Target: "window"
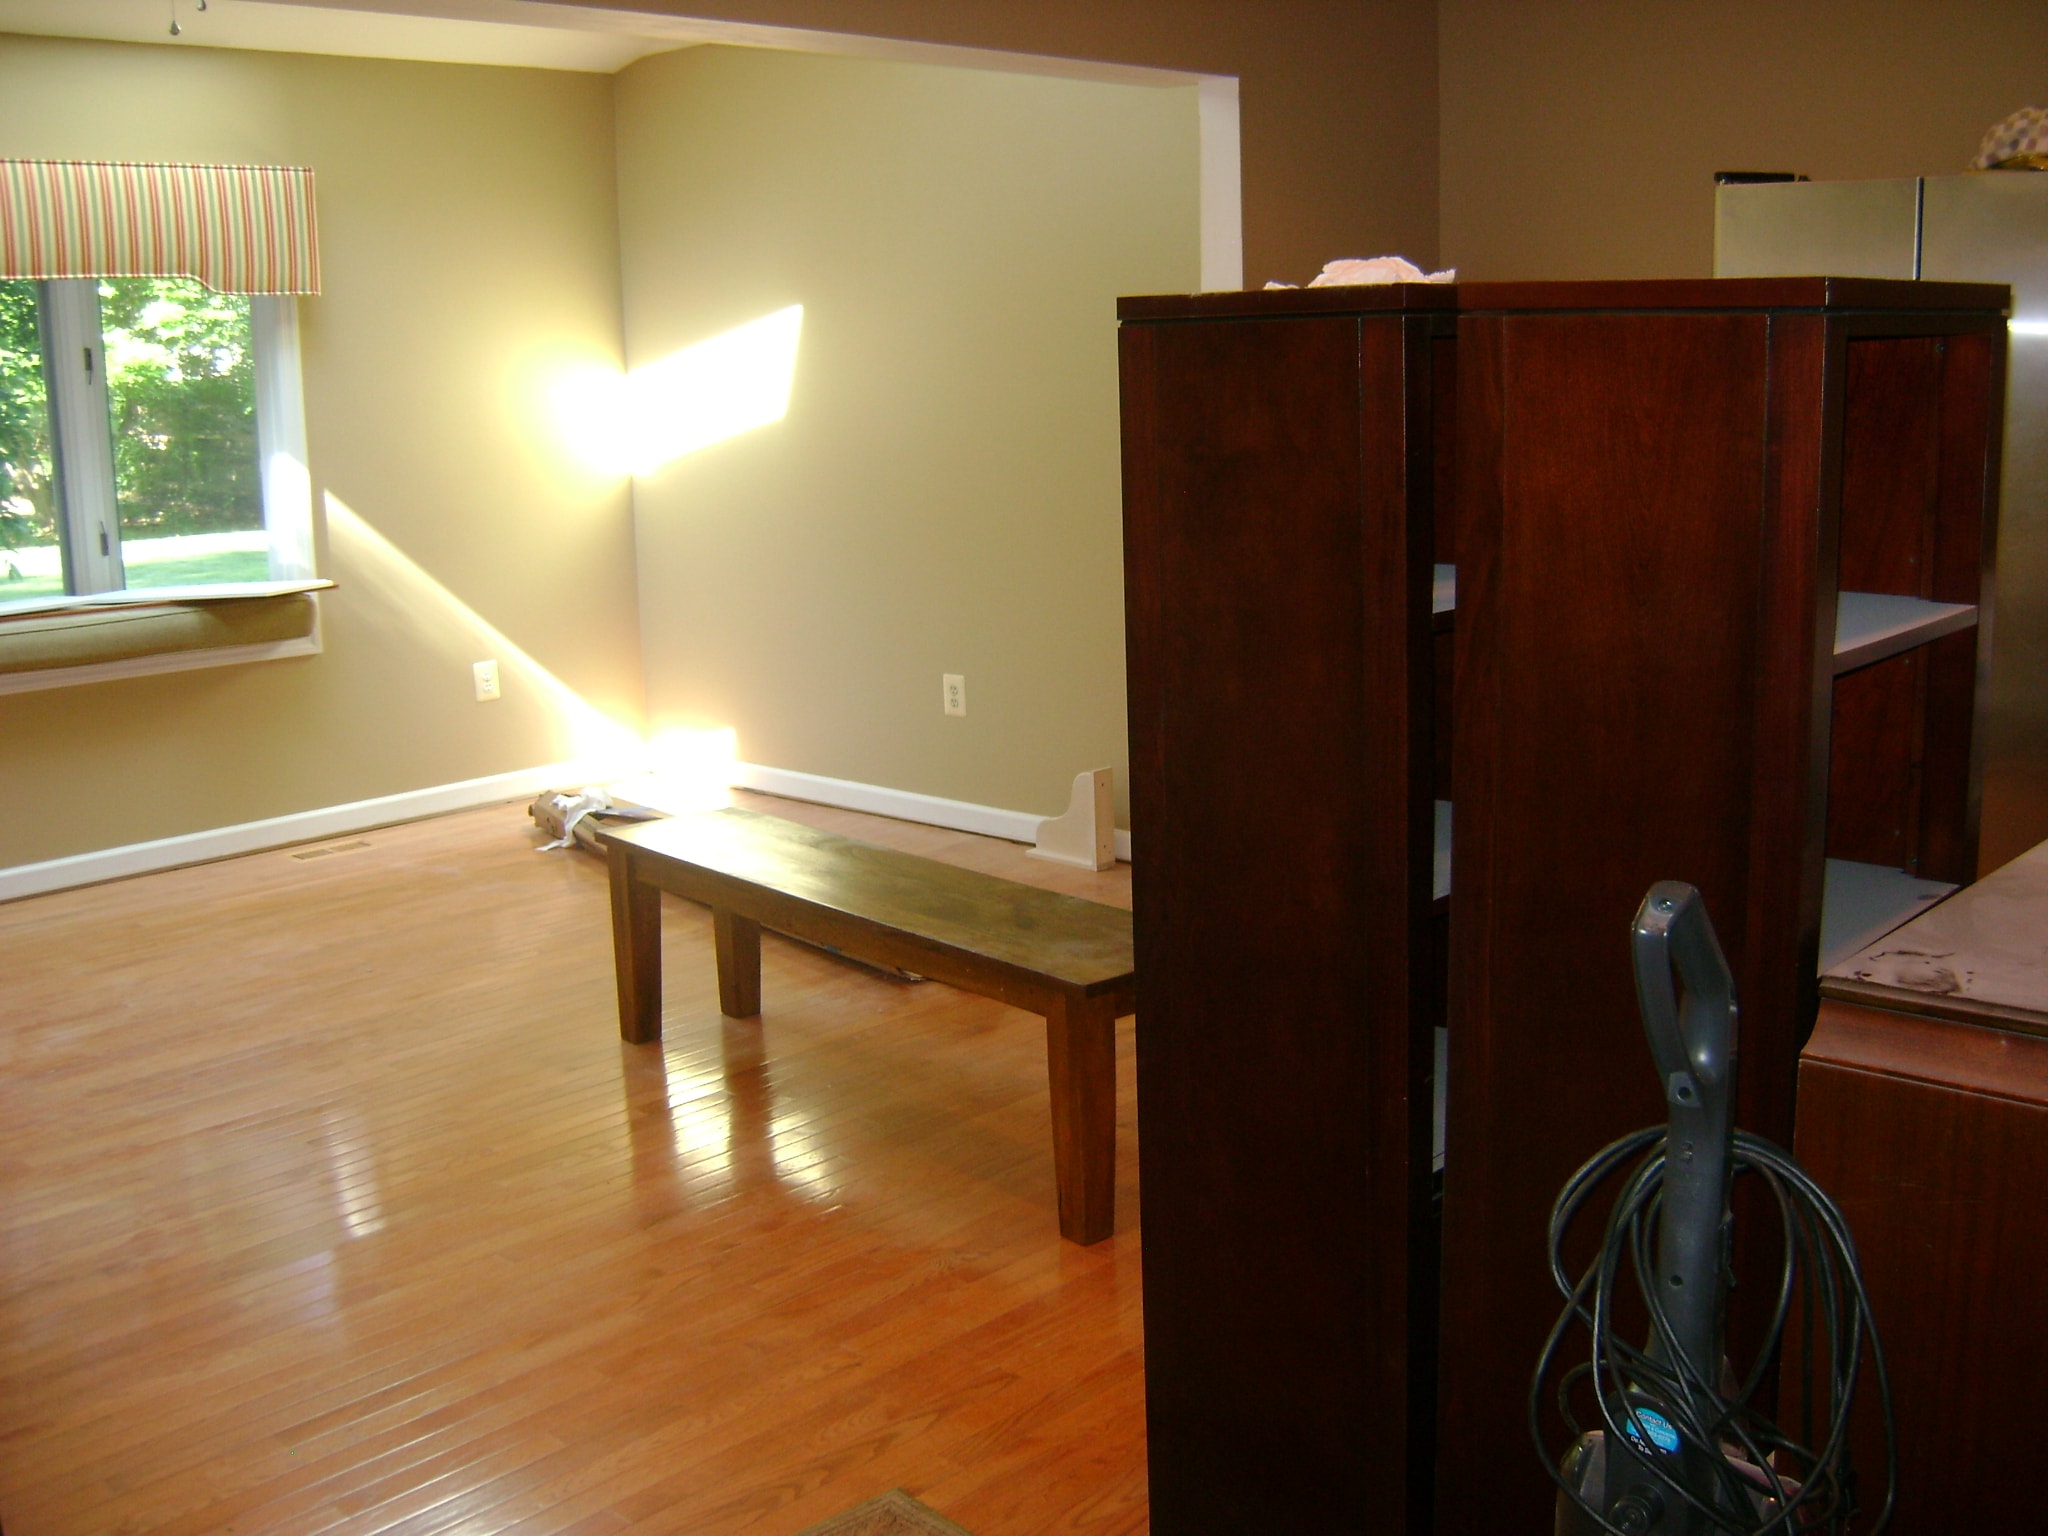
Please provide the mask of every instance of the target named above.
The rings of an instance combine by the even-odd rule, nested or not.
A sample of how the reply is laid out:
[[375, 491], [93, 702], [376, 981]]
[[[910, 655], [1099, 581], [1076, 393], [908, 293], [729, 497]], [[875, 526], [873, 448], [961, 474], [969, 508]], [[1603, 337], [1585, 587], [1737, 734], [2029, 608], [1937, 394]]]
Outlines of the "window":
[[0, 605], [61, 595], [296, 580], [311, 577], [310, 518], [297, 406], [296, 329], [291, 297], [223, 295], [188, 277], [0, 279]]
[[[311, 170], [305, 168], [0, 159], [0, 617], [18, 641], [39, 609], [118, 606], [131, 591], [156, 606], [328, 586], [315, 579], [294, 296], [320, 292]], [[10, 662], [0, 654], [0, 692]]]

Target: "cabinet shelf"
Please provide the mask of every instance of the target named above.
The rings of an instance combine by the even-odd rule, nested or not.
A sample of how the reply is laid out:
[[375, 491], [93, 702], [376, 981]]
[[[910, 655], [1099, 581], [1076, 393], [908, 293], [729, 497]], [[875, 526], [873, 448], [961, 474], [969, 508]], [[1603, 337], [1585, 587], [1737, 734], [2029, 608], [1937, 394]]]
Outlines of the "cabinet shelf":
[[1434, 1048], [1432, 1134], [1432, 1173], [1441, 1173], [1445, 1167], [1449, 1033], [1448, 1027], [1438, 1026], [1432, 1030]]
[[1830, 858], [1826, 862], [1821, 931], [1819, 970], [1823, 974], [1959, 889], [1955, 884], [1922, 879], [1891, 867]]
[[[1838, 595], [1834, 649], [1834, 671], [1839, 674], [1894, 656], [1946, 635], [1976, 626], [1979, 614], [1975, 605], [1936, 602], [1903, 595], [1844, 591]], [[1456, 612], [1456, 567], [1439, 562], [1433, 566], [1432, 615], [1438, 617]]]
[[1837, 675], [1876, 662], [1978, 624], [1976, 605], [1934, 602], [1909, 596], [1845, 591], [1838, 595], [1833, 669]]
[[1456, 569], [1454, 564], [1436, 563], [1433, 569], [1432, 596], [1432, 616], [1453, 613], [1456, 605]]
[[1432, 899], [1440, 903], [1447, 900], [1451, 889], [1452, 846], [1452, 802], [1438, 798], [1434, 803], [1434, 817]]

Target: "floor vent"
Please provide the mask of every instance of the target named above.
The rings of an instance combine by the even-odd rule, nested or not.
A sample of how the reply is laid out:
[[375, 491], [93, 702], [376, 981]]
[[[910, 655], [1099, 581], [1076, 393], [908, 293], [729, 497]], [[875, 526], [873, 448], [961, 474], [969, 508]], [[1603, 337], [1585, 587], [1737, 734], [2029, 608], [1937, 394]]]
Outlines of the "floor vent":
[[351, 852], [370, 847], [371, 843], [366, 839], [356, 839], [343, 843], [294, 851], [290, 854], [291, 858], [302, 861], [323, 858], [331, 855]]

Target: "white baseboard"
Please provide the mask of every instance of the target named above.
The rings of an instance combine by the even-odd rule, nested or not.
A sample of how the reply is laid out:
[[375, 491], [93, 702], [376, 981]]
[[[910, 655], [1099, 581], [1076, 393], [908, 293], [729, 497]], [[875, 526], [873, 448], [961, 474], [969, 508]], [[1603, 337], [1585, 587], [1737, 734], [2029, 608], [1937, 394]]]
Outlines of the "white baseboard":
[[[731, 780], [734, 786], [806, 801], [1030, 844], [1035, 843], [1040, 815], [749, 763], [733, 763]], [[1125, 829], [1114, 832], [1117, 858], [1128, 863], [1132, 856], [1131, 833]]]
[[375, 827], [516, 799], [545, 789], [592, 782], [607, 775], [586, 762], [547, 765], [40, 862], [0, 869], [0, 902], [8, 900], [360, 831]]
[[[537, 767], [161, 839], [0, 869], [0, 902], [294, 844], [520, 798], [547, 789], [604, 781], [616, 774], [593, 764], [572, 762]], [[732, 781], [737, 787], [1030, 844], [1035, 841], [1039, 815], [748, 763], [733, 764]], [[1120, 828], [1115, 834], [1116, 854], [1124, 862], [1131, 858], [1131, 833]]]

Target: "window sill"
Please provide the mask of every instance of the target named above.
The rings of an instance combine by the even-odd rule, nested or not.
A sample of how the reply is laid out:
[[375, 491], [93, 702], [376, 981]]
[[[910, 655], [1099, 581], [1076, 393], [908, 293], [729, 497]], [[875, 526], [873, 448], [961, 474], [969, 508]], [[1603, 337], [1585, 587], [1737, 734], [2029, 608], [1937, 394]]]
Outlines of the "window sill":
[[316, 654], [322, 649], [316, 591], [333, 583], [315, 580], [198, 588], [166, 588], [48, 599], [0, 606], [0, 694], [33, 691], [143, 675]]

